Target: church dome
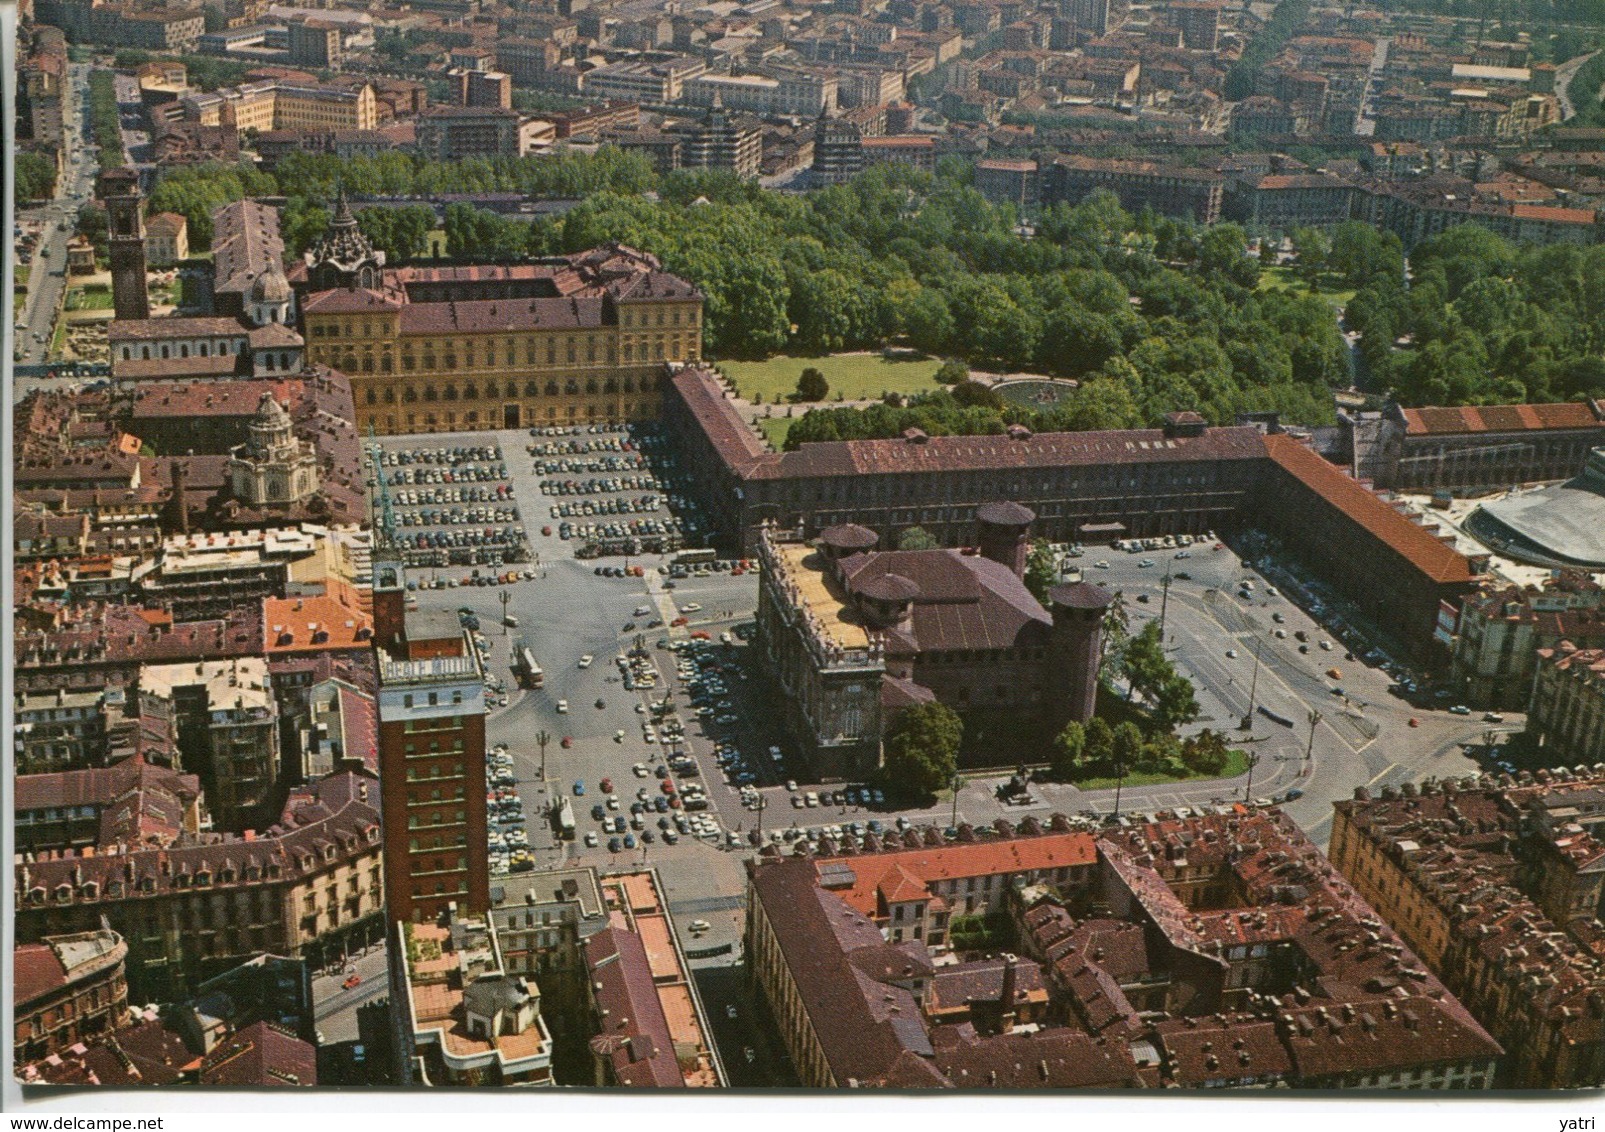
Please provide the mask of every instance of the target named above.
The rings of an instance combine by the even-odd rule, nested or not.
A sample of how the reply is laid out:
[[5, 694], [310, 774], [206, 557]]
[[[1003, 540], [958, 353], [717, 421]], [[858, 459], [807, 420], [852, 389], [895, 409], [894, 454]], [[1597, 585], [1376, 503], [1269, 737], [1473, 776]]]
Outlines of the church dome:
[[271, 265], [254, 280], [249, 290], [249, 301], [258, 304], [273, 304], [289, 302], [291, 298], [291, 289], [282, 271], [275, 265]]

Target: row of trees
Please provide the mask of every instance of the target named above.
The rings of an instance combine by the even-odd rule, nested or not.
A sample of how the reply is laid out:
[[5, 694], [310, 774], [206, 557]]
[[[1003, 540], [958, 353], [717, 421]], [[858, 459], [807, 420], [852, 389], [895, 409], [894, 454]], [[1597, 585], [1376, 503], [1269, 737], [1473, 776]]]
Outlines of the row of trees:
[[1067, 724], [1055, 741], [1049, 771], [1056, 779], [1069, 780], [1109, 777], [1121, 778], [1134, 774], [1172, 774], [1180, 776], [1206, 777], [1219, 776], [1229, 767], [1230, 749], [1223, 732], [1207, 729], [1181, 740], [1169, 732], [1145, 732], [1131, 720], [1113, 726], [1102, 717], [1095, 717], [1084, 724], [1073, 722]]
[[1390, 388], [1407, 404], [1449, 405], [1555, 401], [1605, 396], [1605, 247], [1560, 245], [1519, 247], [1479, 227], [1465, 224], [1418, 244], [1409, 254], [1409, 282], [1396, 241], [1357, 224], [1338, 231], [1352, 248], [1366, 247], [1346, 274], [1358, 289], [1346, 312], [1347, 322], [1358, 333], [1372, 388]]
[[90, 73], [89, 97], [92, 136], [99, 146], [98, 162], [102, 170], [115, 168], [123, 164], [123, 149], [114, 78], [110, 71], [96, 70]]

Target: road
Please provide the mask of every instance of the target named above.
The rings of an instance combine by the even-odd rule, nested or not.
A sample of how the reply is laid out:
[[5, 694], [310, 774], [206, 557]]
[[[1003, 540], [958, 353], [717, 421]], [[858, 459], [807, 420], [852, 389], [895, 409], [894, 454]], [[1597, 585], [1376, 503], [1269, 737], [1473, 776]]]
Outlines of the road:
[[[349, 963], [326, 974], [315, 974], [312, 983], [316, 1027], [322, 1035], [322, 1044], [333, 1044], [358, 1039], [357, 1011], [360, 1006], [389, 992], [387, 955], [385, 946], [380, 944], [350, 959]], [[354, 987], [348, 988], [344, 984], [352, 973], [361, 981]]]
[[1595, 51], [1566, 61], [1556, 67], [1555, 82], [1555, 91], [1560, 107], [1562, 121], [1573, 118], [1577, 111], [1570, 98], [1569, 87], [1578, 70], [1584, 64], [1595, 57], [1599, 53]]
[[[89, 136], [87, 87], [89, 66], [80, 64], [69, 65], [67, 105], [77, 109], [65, 111], [69, 160], [68, 171], [58, 184], [57, 198], [42, 208], [19, 213], [19, 221], [43, 224], [43, 234], [30, 267], [28, 289], [19, 322], [14, 358], [19, 365], [45, 364], [66, 285], [66, 244], [73, 231], [78, 208], [91, 198], [96, 164], [93, 147], [80, 143]], [[33, 383], [19, 380], [17, 393], [25, 393]]]

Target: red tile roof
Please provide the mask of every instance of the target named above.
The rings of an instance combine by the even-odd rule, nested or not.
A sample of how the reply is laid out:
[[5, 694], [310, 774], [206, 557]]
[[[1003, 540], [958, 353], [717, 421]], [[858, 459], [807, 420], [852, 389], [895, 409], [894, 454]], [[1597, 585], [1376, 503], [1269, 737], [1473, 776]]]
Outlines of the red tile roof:
[[1302, 442], [1283, 433], [1264, 437], [1264, 444], [1275, 464], [1291, 475], [1433, 581], [1446, 584], [1470, 584], [1473, 579], [1469, 560], [1434, 534], [1395, 509], [1389, 503], [1341, 469], [1322, 458]]
[[[853, 887], [835, 890], [836, 894], [854, 909], [867, 916], [879, 915], [877, 897], [883, 883], [900, 873], [931, 883], [951, 879], [1027, 872], [1093, 864], [1097, 858], [1095, 837], [1089, 833], [1067, 833], [919, 849], [845, 858], [855, 876]], [[832, 858], [817, 858], [815, 868], [824, 868]]]
[[312, 1045], [286, 1030], [265, 1021], [259, 1021], [239, 1031], [216, 1046], [203, 1060], [200, 1068], [199, 1084], [210, 1086], [245, 1087], [313, 1087], [318, 1083], [316, 1050]]
[[1413, 436], [1550, 430], [1605, 429], [1605, 412], [1592, 402], [1581, 402], [1448, 408], [1434, 407], [1403, 409], [1407, 435]]

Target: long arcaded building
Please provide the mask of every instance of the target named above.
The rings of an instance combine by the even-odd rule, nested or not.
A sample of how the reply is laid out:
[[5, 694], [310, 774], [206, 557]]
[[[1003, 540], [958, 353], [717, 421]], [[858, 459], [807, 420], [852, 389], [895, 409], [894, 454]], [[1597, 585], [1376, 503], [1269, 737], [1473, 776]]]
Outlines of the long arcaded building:
[[1209, 426], [1196, 412], [1171, 413], [1162, 429], [1037, 434], [1017, 425], [1001, 436], [932, 436], [914, 429], [897, 438], [810, 443], [784, 454], [770, 451], [741, 417], [715, 374], [701, 368], [684, 368], [672, 376], [664, 403], [664, 419], [725, 542], [752, 552], [766, 521], [810, 539], [836, 524], [853, 523], [872, 528], [889, 547], [901, 531], [919, 525], [947, 546], [965, 545], [973, 537], [976, 508], [1006, 498], [1036, 513], [1035, 533], [1049, 539], [1087, 542], [1256, 527], [1275, 533], [1380, 624], [1389, 625], [1422, 654], [1430, 652], [1444, 602], [1454, 607], [1473, 586], [1482, 564], [1461, 554], [1432, 527], [1423, 525], [1295, 438], [1270, 426]]

